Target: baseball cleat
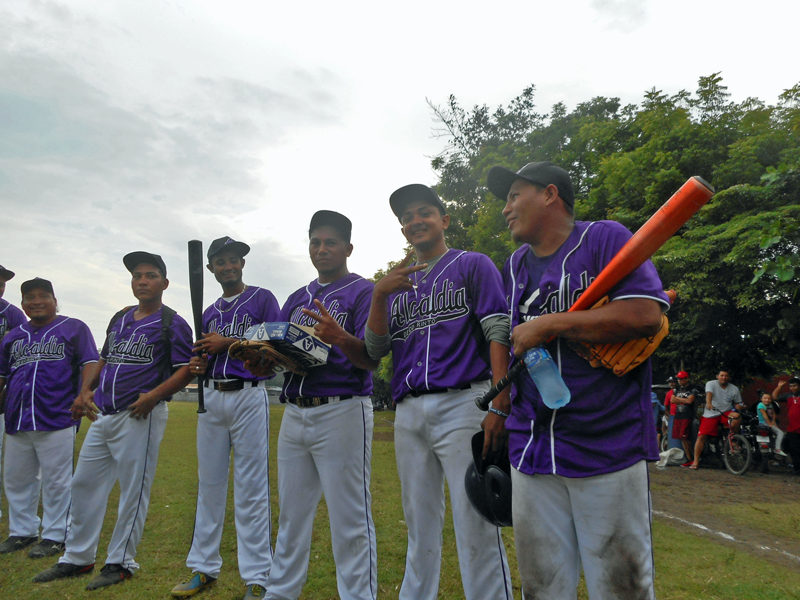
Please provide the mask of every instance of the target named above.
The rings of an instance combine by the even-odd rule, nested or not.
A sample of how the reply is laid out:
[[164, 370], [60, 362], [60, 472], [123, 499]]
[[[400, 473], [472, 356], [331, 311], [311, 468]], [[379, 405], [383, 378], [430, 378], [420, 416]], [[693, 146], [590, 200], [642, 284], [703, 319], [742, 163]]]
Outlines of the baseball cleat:
[[217, 582], [216, 578], [211, 577], [203, 573], [195, 572], [189, 581], [180, 584], [174, 587], [171, 593], [173, 597], [187, 597], [198, 593], [212, 586]]
[[132, 577], [132, 572], [121, 565], [117, 564], [107, 564], [101, 569], [101, 573], [86, 586], [86, 590], [93, 590], [120, 583]]
[[0, 546], [0, 554], [12, 553], [23, 549], [35, 544], [38, 540], [38, 536], [9, 536]]
[[65, 543], [47, 539], [43, 539], [37, 545], [33, 546], [29, 552], [27, 557], [35, 559], [53, 556], [61, 552], [65, 549]]
[[66, 578], [78, 576], [92, 572], [95, 566], [94, 563], [89, 565], [77, 565], [70, 563], [58, 563], [50, 568], [37, 574], [32, 580], [37, 583], [43, 583]]
[[263, 586], [256, 584], [247, 585], [246, 592], [242, 600], [252, 600], [261, 599], [265, 597], [265, 589]]

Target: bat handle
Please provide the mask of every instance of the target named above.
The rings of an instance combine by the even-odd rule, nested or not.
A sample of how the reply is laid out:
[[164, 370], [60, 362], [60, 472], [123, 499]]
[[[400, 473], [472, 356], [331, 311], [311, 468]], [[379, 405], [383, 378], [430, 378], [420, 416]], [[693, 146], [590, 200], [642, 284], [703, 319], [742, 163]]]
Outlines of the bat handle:
[[196, 412], [199, 414], [203, 414], [207, 412], [204, 403], [204, 377], [199, 375], [197, 379], [198, 385], [198, 408]]
[[483, 411], [487, 411], [492, 400], [511, 384], [525, 369], [524, 361], [518, 361], [508, 372], [503, 378], [481, 397], [476, 400], [476, 405]]

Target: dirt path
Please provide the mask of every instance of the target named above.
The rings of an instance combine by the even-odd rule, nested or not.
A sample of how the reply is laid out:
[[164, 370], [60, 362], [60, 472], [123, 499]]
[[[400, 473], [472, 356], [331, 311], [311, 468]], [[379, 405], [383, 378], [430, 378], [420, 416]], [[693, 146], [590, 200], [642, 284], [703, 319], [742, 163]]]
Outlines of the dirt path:
[[774, 466], [771, 473], [763, 475], [759, 472], [749, 472], [739, 478], [722, 469], [702, 468], [696, 471], [678, 467], [669, 467], [661, 471], [650, 464], [650, 471], [654, 517], [676, 528], [711, 539], [725, 545], [794, 569], [800, 568], [800, 540], [788, 537], [781, 537], [735, 522], [719, 511], [719, 507], [733, 504], [742, 505], [761, 503], [797, 503], [800, 499], [800, 477], [792, 474], [790, 469]]

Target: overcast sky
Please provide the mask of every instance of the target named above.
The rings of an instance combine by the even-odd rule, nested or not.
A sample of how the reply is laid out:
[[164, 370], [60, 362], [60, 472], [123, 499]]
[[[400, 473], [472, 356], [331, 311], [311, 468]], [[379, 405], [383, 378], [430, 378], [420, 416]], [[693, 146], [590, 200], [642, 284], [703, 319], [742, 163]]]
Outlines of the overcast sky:
[[[347, 214], [354, 224], [351, 270], [367, 276], [403, 255], [404, 241], [387, 203], [391, 191], [410, 182], [436, 183], [429, 161], [446, 143], [432, 136], [432, 115], [425, 98], [441, 105], [453, 93], [463, 106], [506, 104], [533, 82], [540, 113], [563, 101], [569, 109], [596, 96], [620, 97], [624, 103], [641, 103], [643, 92], [655, 86], [667, 93], [695, 89], [699, 77], [720, 71], [736, 102], [752, 96], [774, 105], [780, 93], [800, 81], [796, 42], [800, 10], [795, 0], [744, 2], [593, 0], [552, 2], [411, 0], [401, 3], [305, 1], [296, 3], [231, 0], [140, 0], [131, 3], [102, 0], [2, 0], [0, 16], [0, 264], [17, 272], [4, 297], [18, 305], [20, 282], [38, 275], [53, 281], [61, 312], [86, 321], [100, 342], [109, 318], [120, 308], [134, 302], [121, 256], [136, 249], [163, 255], [171, 284], [164, 300], [190, 320], [186, 241], [228, 235], [251, 244], [244, 281], [271, 289], [280, 301], [316, 276], [307, 254], [307, 225], [313, 212], [326, 207]], [[206, 277], [206, 305], [219, 295], [218, 285]]]

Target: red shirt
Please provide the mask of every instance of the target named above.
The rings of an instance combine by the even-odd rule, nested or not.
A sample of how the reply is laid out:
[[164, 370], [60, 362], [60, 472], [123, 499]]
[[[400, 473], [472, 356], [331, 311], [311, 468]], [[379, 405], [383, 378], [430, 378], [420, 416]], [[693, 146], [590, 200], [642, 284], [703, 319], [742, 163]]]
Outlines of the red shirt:
[[785, 395], [780, 398], [781, 401], [785, 401], [788, 411], [788, 420], [789, 422], [787, 430], [789, 432], [796, 433], [800, 433], [800, 396]]
[[677, 406], [670, 401], [674, 393], [673, 388], [667, 391], [665, 398], [665, 409], [668, 410], [671, 416], [675, 416], [677, 408]]

